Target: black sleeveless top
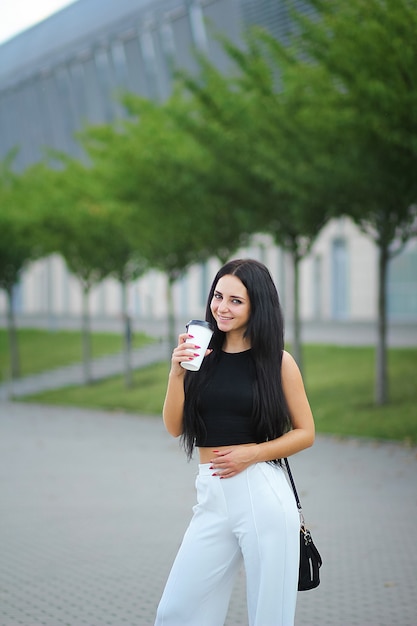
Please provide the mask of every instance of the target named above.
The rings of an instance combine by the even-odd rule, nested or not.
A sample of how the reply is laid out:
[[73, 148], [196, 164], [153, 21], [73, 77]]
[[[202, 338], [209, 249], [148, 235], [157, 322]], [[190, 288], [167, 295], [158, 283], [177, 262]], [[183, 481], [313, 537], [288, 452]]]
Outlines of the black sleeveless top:
[[253, 406], [253, 385], [256, 378], [256, 372], [251, 350], [238, 353], [231, 353], [221, 352], [219, 360], [207, 386], [202, 390], [199, 402], [199, 410], [205, 425], [206, 433], [205, 439], [196, 441], [196, 446], [212, 447], [252, 443], [256, 442], [252, 416]]

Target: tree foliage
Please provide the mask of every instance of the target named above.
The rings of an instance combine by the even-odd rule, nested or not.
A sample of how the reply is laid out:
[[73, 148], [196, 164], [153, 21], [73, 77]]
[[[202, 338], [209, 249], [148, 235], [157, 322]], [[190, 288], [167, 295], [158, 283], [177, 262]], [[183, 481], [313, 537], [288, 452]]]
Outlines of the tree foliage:
[[[298, 276], [300, 262], [308, 253], [328, 218], [349, 215], [376, 244], [379, 251], [378, 341], [376, 364], [376, 401], [382, 404], [388, 399], [386, 357], [386, 277], [389, 261], [416, 232], [417, 179], [415, 175], [417, 151], [417, 0], [305, 0], [301, 13], [298, 0], [286, 0], [293, 12], [294, 24], [289, 38], [280, 42], [260, 28], [249, 32], [242, 47], [223, 40], [224, 48], [234, 63], [232, 75], [225, 75], [201, 56], [198, 75], [180, 77], [178, 88], [163, 105], [130, 94], [123, 99], [128, 116], [114, 125], [89, 128], [79, 136], [88, 158], [84, 164], [62, 157], [58, 169], [39, 168], [18, 176], [11, 173], [10, 160], [3, 166], [0, 183], [0, 285], [11, 292], [26, 262], [42, 251], [58, 250], [83, 284], [85, 294], [105, 276], [113, 275], [123, 284], [123, 308], [127, 321], [126, 284], [151, 266], [167, 274], [170, 343], [176, 342], [172, 286], [191, 265], [215, 255], [224, 262], [255, 233], [268, 232], [292, 257], [294, 272], [293, 352], [301, 365], [301, 349]], [[41, 205], [45, 215], [43, 232], [36, 229]]]
[[[106, 204], [92, 169], [80, 162], [61, 155], [54, 155], [61, 160], [59, 169], [43, 168], [42, 174], [44, 182], [43, 211], [43, 222], [49, 252], [59, 252], [63, 257], [69, 269], [80, 281], [83, 306], [83, 357], [85, 382], [92, 382], [91, 363], [91, 343], [89, 301], [90, 289], [112, 273], [124, 277], [126, 272], [125, 265], [130, 261], [128, 254], [120, 243], [120, 233], [116, 226], [115, 209], [110, 199]], [[122, 260], [120, 252], [122, 248]]]
[[293, 292], [294, 302], [293, 329], [293, 352], [301, 367], [301, 351], [298, 278], [300, 261], [306, 256], [330, 214], [327, 188], [319, 182], [315, 158], [318, 138], [322, 138], [300, 95], [297, 85], [288, 84], [286, 91], [278, 88], [278, 76], [282, 77], [281, 58], [270, 43], [271, 38], [263, 32], [250, 35], [244, 50], [225, 41], [226, 50], [235, 62], [236, 72], [233, 77], [226, 77], [204, 58], [200, 59], [200, 74], [196, 77], [185, 76], [184, 84], [197, 103], [199, 114], [184, 120], [184, 127], [212, 152], [212, 179], [217, 184], [217, 194], [224, 196], [233, 212], [243, 214], [242, 222], [248, 235], [264, 231], [274, 236], [275, 242], [290, 253], [294, 269]]
[[240, 244], [238, 228], [231, 229], [224, 203], [221, 210], [214, 194], [208, 183], [209, 170], [207, 160], [208, 154], [206, 150], [182, 130], [178, 123], [179, 118], [191, 114], [190, 102], [174, 94], [170, 100], [162, 105], [131, 95], [125, 98], [124, 103], [129, 113], [129, 117], [116, 126], [105, 126], [89, 129], [82, 135], [82, 141], [106, 188], [116, 202], [124, 205], [130, 217], [131, 235], [138, 243], [141, 253], [147, 260], [150, 266], [167, 274], [170, 345], [175, 343], [176, 332], [172, 290], [174, 284], [190, 266], [211, 256], [228, 257]]
[[19, 376], [20, 370], [18, 343], [16, 328], [14, 305], [14, 291], [18, 284], [23, 271], [29, 262], [41, 256], [43, 250], [39, 216], [37, 202], [37, 180], [32, 169], [18, 175], [13, 169], [13, 161], [16, 153], [12, 150], [0, 164], [0, 288], [5, 290], [7, 298], [7, 309], [8, 331], [11, 361], [10, 366], [10, 373], [13, 378]]
[[312, 109], [320, 120], [321, 110], [313, 104], [322, 90], [315, 79], [319, 71], [326, 85], [326, 92], [331, 94], [334, 110], [339, 117], [339, 124], [331, 128], [334, 146], [334, 168], [329, 169], [328, 177], [335, 213], [343, 212], [351, 216], [363, 231], [373, 239], [379, 250], [378, 337], [376, 360], [375, 393], [376, 402], [381, 405], [388, 400], [388, 382], [386, 358], [386, 281], [389, 261], [417, 231], [417, 178], [415, 174], [417, 163], [417, 82], [415, 70], [417, 59], [417, 3], [413, 0], [333, 0], [329, 2], [312, 0], [308, 3], [315, 9], [314, 20], [296, 12], [296, 19], [299, 26], [298, 36], [291, 58], [292, 73], [301, 71], [307, 94], [307, 103], [312, 102]]

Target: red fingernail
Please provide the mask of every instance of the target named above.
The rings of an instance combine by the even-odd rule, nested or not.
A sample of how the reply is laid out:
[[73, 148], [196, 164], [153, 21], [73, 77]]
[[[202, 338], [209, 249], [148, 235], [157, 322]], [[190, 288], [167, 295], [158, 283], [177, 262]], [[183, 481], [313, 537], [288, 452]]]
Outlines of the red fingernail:
[[195, 345], [195, 349], [200, 349], [201, 347], [202, 346]]
[[200, 355], [198, 353], [194, 353], [194, 356], [198, 357]]
[[193, 338], [194, 338], [194, 336], [190, 334], [189, 333], [188, 337]]

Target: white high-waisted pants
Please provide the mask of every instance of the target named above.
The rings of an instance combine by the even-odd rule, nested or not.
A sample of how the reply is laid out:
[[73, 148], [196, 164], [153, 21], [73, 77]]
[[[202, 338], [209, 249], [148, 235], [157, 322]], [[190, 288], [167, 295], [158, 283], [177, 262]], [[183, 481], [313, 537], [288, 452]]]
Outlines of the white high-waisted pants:
[[298, 579], [299, 553], [299, 517], [293, 493], [281, 467], [259, 462], [234, 477], [227, 479], [212, 476], [209, 464], [200, 465], [196, 481], [197, 501], [192, 518], [174, 563], [158, 608], [155, 626], [223, 626], [226, 616], [235, 577], [243, 557], [246, 574], [249, 626], [293, 626], [294, 620]]

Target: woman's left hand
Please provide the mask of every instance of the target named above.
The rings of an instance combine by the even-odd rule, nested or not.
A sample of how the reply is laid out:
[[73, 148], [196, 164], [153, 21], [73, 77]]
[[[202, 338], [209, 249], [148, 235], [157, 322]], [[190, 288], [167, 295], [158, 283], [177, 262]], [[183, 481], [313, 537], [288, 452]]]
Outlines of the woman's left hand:
[[213, 476], [216, 476], [222, 478], [230, 478], [237, 475], [251, 465], [257, 462], [257, 457], [256, 453], [257, 445], [253, 446], [244, 446], [232, 447], [218, 451], [214, 451], [214, 455], [210, 462], [211, 464], [209, 468], [214, 470]]

